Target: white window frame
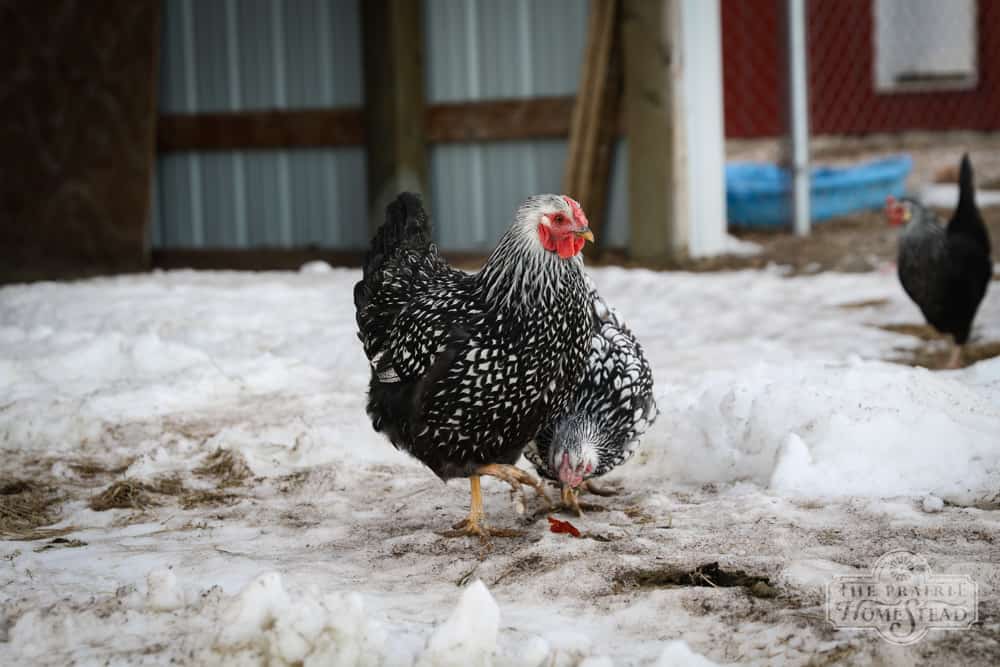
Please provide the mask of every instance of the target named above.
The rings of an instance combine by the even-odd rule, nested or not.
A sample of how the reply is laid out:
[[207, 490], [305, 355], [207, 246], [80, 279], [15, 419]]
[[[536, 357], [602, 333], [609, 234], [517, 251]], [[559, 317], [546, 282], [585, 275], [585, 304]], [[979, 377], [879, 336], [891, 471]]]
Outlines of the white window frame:
[[[873, 79], [876, 92], [882, 94], [975, 89], [979, 81], [978, 42], [978, 0], [873, 0]], [[953, 66], [945, 64], [949, 59]]]

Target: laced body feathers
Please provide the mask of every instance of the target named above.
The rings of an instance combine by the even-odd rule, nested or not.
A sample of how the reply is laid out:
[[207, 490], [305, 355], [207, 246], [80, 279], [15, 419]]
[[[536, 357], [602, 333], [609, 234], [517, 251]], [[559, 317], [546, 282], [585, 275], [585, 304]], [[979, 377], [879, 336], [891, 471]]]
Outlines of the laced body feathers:
[[580, 258], [565, 260], [539, 246], [535, 218], [541, 207], [565, 205], [561, 198], [549, 195], [531, 198], [518, 210], [517, 217], [479, 273], [470, 274], [450, 268], [431, 242], [429, 223], [417, 196], [403, 194], [389, 207], [386, 220], [365, 260], [364, 277], [354, 288], [359, 334], [372, 368], [367, 409], [375, 429], [384, 432], [393, 444], [417, 457], [443, 479], [470, 474], [476, 467], [489, 463], [514, 463], [550, 412], [565, 410], [571, 388], [579, 381], [587, 357], [591, 319]]
[[592, 316], [591, 343], [584, 375], [567, 410], [553, 415], [525, 451], [525, 455], [544, 478], [559, 479], [553, 463], [561, 458], [559, 452], [570, 449], [589, 450], [596, 455], [597, 465], [588, 477], [601, 476], [628, 460], [637, 450], [641, 437], [657, 417], [658, 411], [653, 396], [653, 379], [650, 367], [637, 340], [619, 315], [607, 305], [588, 281]]

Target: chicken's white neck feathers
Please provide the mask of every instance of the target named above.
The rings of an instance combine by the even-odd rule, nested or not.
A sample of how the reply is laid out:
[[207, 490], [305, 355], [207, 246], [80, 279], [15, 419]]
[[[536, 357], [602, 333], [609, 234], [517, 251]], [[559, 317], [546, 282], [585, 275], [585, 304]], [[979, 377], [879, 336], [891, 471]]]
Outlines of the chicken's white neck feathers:
[[582, 273], [583, 262], [580, 253], [568, 259], [561, 258], [558, 253], [547, 250], [542, 244], [538, 229], [542, 216], [556, 211], [572, 214], [564, 200], [559, 195], [538, 195], [528, 199], [518, 209], [514, 222], [501, 239], [479, 274], [484, 286], [488, 300], [504, 308], [537, 305], [539, 300], [545, 305], [551, 305], [554, 301], [564, 278], [571, 272]]

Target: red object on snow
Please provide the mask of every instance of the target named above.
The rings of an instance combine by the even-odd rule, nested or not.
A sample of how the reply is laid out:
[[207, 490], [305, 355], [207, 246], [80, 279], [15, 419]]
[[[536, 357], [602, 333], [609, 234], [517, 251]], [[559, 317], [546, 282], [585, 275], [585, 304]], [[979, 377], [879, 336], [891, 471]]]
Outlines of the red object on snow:
[[581, 534], [579, 530], [569, 522], [556, 519], [552, 517], [547, 517], [550, 524], [550, 531], [553, 533], [567, 533], [577, 538], [581, 537]]

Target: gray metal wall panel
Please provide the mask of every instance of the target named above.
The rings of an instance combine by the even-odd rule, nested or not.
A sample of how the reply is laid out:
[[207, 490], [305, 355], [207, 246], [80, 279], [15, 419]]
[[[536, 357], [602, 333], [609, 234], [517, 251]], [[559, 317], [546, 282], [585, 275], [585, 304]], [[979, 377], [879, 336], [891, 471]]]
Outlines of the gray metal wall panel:
[[589, 3], [583, 0], [520, 0], [505, 2], [490, 0], [425, 0], [425, 38], [427, 98], [431, 103], [530, 96], [548, 96], [574, 94], [577, 88], [586, 32]]
[[[359, 4], [354, 0], [214, 0], [165, 0], [160, 95], [162, 113], [361, 105], [363, 100]], [[316, 245], [357, 249], [367, 244], [365, 164], [362, 148], [282, 151], [240, 151], [161, 156], [158, 160], [155, 246], [199, 246], [232, 247]], [[428, 102], [572, 94], [576, 90], [585, 39], [589, 3], [581, 0], [425, 0], [426, 85]], [[566, 146], [565, 140], [439, 145], [430, 150], [431, 188], [429, 200], [442, 248], [488, 250], [508, 223], [517, 203], [530, 194], [560, 189]], [[619, 146], [611, 192], [612, 212], [605, 243], [623, 245], [628, 233], [624, 220], [624, 163]]]
[[282, 108], [318, 108], [334, 106], [355, 106], [362, 103], [361, 51], [359, 6], [355, 0], [297, 0], [288, 3], [271, 0], [165, 0], [163, 7], [163, 45], [159, 105], [162, 112], [201, 112]]
[[154, 236], [154, 244], [158, 242], [164, 246], [193, 246], [191, 215], [190, 168], [190, 156], [173, 154], [159, 157], [157, 161], [157, 184], [159, 215], [162, 228], [158, 239]]
[[461, 250], [486, 250], [492, 247], [511, 221], [517, 205], [528, 196], [541, 192], [559, 192], [566, 147], [566, 140], [547, 140], [488, 143], [484, 144], [453, 144], [435, 147], [431, 152], [431, 204], [436, 238], [443, 248]]
[[[316, 245], [321, 247], [362, 248], [368, 241], [364, 151], [360, 148], [347, 149], [306, 149], [276, 152], [266, 151], [240, 151], [236, 153], [208, 153], [201, 155], [170, 154], [159, 157], [152, 247], [208, 247], [225, 248]], [[280, 194], [280, 156], [288, 162], [290, 196], [286, 198]], [[235, 196], [238, 191], [234, 183], [237, 172], [232, 166], [237, 159], [242, 163], [244, 198]], [[235, 212], [242, 206], [242, 215]]]
[[626, 140], [620, 140], [616, 142], [613, 155], [609, 191], [608, 214], [602, 234], [602, 244], [606, 247], [626, 247], [629, 237], [627, 183], [628, 148]]
[[[569, 95], [576, 92], [585, 41], [589, 3], [578, 0], [517, 0], [513, 2], [496, 2], [489, 0], [425, 0], [426, 73], [427, 97], [430, 103], [502, 98]], [[560, 191], [566, 151], [565, 140], [450, 144], [430, 148], [431, 205], [436, 218], [436, 236], [443, 249], [488, 250], [507, 226], [519, 202], [531, 194]]]
[[226, 14], [227, 4], [223, 2], [190, 0], [193, 32], [193, 60], [196, 64], [194, 75], [190, 72], [185, 72], [185, 76], [190, 78], [194, 86], [196, 98], [188, 110], [227, 110], [234, 107], [235, 102], [230, 100], [228, 49], [227, 21]]
[[[269, 0], [164, 0], [159, 108], [163, 114], [282, 108], [319, 108], [361, 105], [362, 88], [359, 3], [354, 0], [297, 0], [288, 3]], [[365, 164], [362, 148], [302, 150], [201, 152], [159, 156], [157, 166], [153, 247], [234, 247], [318, 245], [328, 247], [360, 248], [367, 244]]]

